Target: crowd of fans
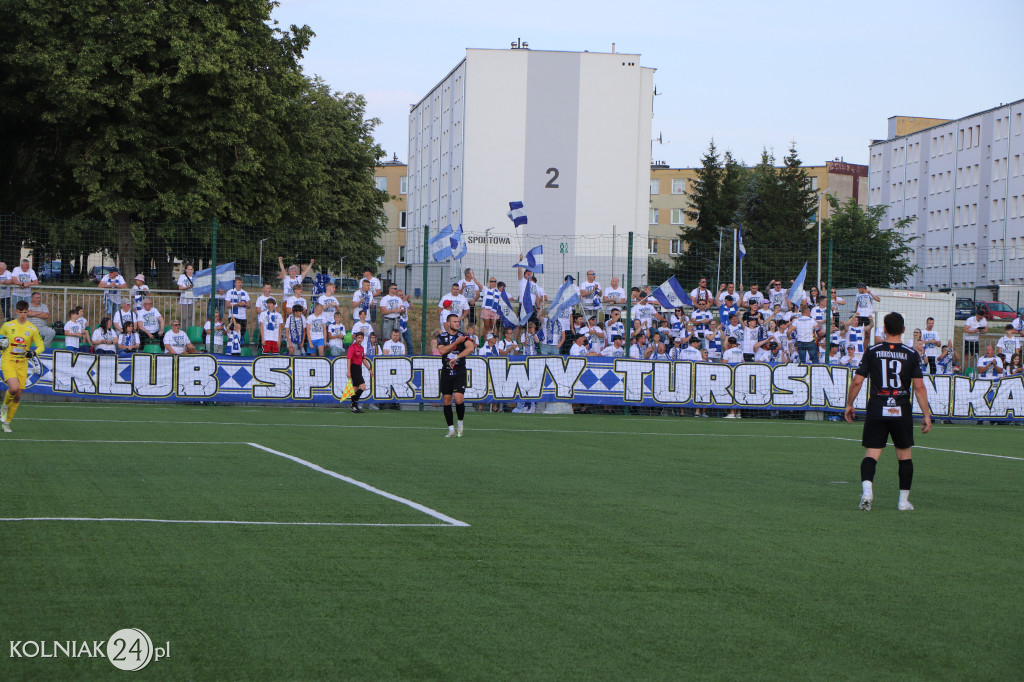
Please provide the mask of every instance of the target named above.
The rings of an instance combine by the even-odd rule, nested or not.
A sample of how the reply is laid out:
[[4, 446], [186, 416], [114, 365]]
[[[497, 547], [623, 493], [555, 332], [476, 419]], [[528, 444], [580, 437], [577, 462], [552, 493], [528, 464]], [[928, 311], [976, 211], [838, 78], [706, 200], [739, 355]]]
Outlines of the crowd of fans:
[[[730, 281], [713, 292], [702, 277], [689, 293], [690, 306], [662, 308], [648, 286], [625, 291], [614, 276], [604, 288], [594, 271], [587, 271], [583, 282], [568, 284], [580, 301], [554, 318], [548, 316], [549, 297], [530, 270], [516, 269], [517, 286], [510, 300], [532, 299], [534, 312], [525, 326], [505, 326], [494, 302], [506, 291], [506, 283], [493, 276], [481, 283], [469, 267], [437, 303], [438, 325], [430, 335], [430, 352], [438, 354], [436, 338], [449, 314], [458, 315], [462, 332], [476, 341], [478, 355], [557, 355], [715, 362], [814, 363], [856, 366], [865, 349], [883, 338], [872, 324], [877, 296], [861, 282], [850, 318], [836, 312], [847, 302], [830, 290], [832, 319], [823, 283], [791, 301], [782, 280], [772, 280], [763, 292], [756, 283], [740, 293]], [[66, 348], [110, 354], [157, 350], [175, 354], [205, 351], [239, 356], [255, 346], [264, 353], [341, 356], [355, 333], [362, 331], [365, 356], [411, 354], [412, 342], [409, 326], [410, 297], [392, 282], [384, 293], [380, 280], [366, 269], [350, 299], [338, 296], [334, 282], [319, 275], [311, 288], [304, 284], [315, 263], [286, 266], [279, 257], [279, 290], [266, 283], [254, 301], [237, 277], [231, 290], [217, 290], [215, 317], [201, 328], [191, 325], [199, 298], [194, 293], [194, 267], [187, 264], [178, 278], [178, 308], [168, 321], [155, 305], [143, 274], [136, 275], [131, 286], [115, 266], [96, 285], [102, 290], [103, 316], [90, 334], [83, 306], [73, 308], [62, 325]], [[1021, 374], [1024, 325], [1019, 314], [995, 344], [981, 347], [980, 336], [989, 330], [981, 311], [964, 322], [964, 359], [955, 350], [951, 339], [941, 340], [931, 318], [908, 341], [922, 357], [924, 374], [973, 374], [989, 378]], [[51, 311], [32, 287], [40, 283], [27, 258], [12, 273], [0, 262], [0, 301], [6, 319], [12, 302], [28, 300], [29, 314], [49, 346], [55, 336]], [[631, 324], [626, 330], [627, 305]]]

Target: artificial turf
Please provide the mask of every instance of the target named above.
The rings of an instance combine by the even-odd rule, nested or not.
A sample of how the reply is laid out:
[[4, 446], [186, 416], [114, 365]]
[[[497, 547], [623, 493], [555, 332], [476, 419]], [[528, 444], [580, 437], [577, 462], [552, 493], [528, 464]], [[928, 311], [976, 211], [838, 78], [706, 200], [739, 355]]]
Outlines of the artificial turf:
[[[432, 412], [190, 406], [167, 407], [30, 404], [23, 405], [11, 433], [0, 439], [0, 518], [70, 517], [377, 525], [256, 525], [53, 520], [0, 522], [1, 640], [105, 640], [119, 628], [138, 627], [171, 653], [137, 674], [148, 679], [965, 679], [1019, 679], [1024, 668], [1024, 607], [1022, 603], [1024, 451], [1020, 427], [937, 425], [915, 452], [914, 512], [897, 512], [896, 461], [891, 449], [884, 452], [876, 478], [874, 511], [857, 511], [860, 425], [782, 420], [468, 414], [465, 437], [445, 440], [442, 416]], [[82, 658], [13, 658], [2, 641], [4, 679], [83, 679], [123, 675], [106, 660]], [[249, 444], [294, 456], [470, 525], [458, 526]]]

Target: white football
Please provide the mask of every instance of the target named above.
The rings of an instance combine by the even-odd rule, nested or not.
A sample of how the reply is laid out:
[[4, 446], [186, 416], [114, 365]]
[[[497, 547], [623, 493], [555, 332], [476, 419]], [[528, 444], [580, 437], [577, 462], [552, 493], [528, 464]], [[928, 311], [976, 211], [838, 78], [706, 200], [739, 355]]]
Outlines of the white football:
[[9, 346], [9, 340], [7, 336], [0, 336], [0, 351], [1, 351], [5, 349]]

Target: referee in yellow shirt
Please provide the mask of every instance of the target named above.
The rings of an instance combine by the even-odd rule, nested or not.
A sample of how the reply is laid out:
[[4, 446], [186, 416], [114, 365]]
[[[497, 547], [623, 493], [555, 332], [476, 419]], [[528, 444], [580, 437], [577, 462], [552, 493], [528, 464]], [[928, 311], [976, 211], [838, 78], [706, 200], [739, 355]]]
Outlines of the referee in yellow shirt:
[[8, 387], [0, 413], [0, 427], [4, 433], [11, 433], [10, 422], [13, 418], [20, 404], [21, 393], [27, 381], [28, 360], [44, 350], [45, 345], [36, 327], [28, 321], [27, 315], [29, 306], [27, 301], [20, 301], [15, 305], [16, 317], [0, 326], [0, 369]]

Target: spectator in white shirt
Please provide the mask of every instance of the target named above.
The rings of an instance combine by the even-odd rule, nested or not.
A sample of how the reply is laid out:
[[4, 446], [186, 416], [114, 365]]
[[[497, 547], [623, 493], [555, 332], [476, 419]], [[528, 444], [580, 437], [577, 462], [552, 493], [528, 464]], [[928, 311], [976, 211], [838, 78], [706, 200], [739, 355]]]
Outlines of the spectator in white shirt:
[[284, 323], [284, 317], [276, 310], [277, 304], [275, 297], [269, 296], [263, 301], [266, 308], [258, 317], [260, 329], [260, 338], [264, 354], [277, 354], [280, 349], [280, 340], [281, 330]]
[[370, 317], [370, 312], [376, 305], [372, 288], [372, 281], [365, 279], [360, 281], [360, 288], [353, 293], [352, 302], [352, 314], [353, 320], [359, 320], [359, 312], [366, 312], [366, 322]]
[[336, 310], [333, 315], [333, 323], [329, 324], [327, 329], [328, 335], [328, 345], [331, 357], [341, 356], [345, 354], [344, 343], [344, 339], [346, 335], [346, 328], [343, 322], [343, 316], [341, 310]]
[[129, 321], [125, 323], [124, 330], [118, 337], [117, 348], [118, 352], [123, 353], [133, 353], [140, 349], [140, 342], [138, 334], [135, 331], [135, 327], [134, 323]]
[[998, 352], [1008, 359], [1020, 349], [1020, 340], [1015, 333], [1012, 324], [1007, 324], [1004, 328], [1004, 336], [999, 338], [995, 343]]
[[589, 351], [587, 344], [587, 339], [586, 335], [578, 334], [575, 339], [570, 349], [569, 356], [594, 356], [599, 354]]
[[1003, 376], [1003, 363], [1001, 358], [995, 354], [994, 346], [986, 345], [985, 354], [977, 360], [978, 377], [989, 378], [997, 378]]
[[863, 326], [873, 320], [873, 302], [881, 302], [880, 297], [870, 291], [864, 282], [858, 283], [858, 293], [856, 297], [856, 314], [859, 318], [859, 324]]
[[261, 295], [257, 297], [255, 307], [256, 305], [256, 321], [258, 327], [259, 321], [259, 316], [263, 313], [267, 311], [266, 300], [272, 297], [271, 286], [270, 284], [263, 285]]
[[103, 301], [105, 314], [112, 316], [122, 303], [121, 290], [128, 289], [128, 285], [124, 278], [121, 276], [117, 267], [111, 267], [109, 272], [102, 277], [97, 287], [104, 290]]
[[143, 343], [161, 343], [163, 335], [163, 319], [159, 311], [154, 308], [152, 299], [147, 297], [143, 300], [141, 309], [135, 313], [137, 325], [137, 331]]
[[625, 290], [619, 286], [619, 278], [613, 276], [610, 280], [610, 287], [604, 291], [602, 300], [605, 305], [609, 306], [610, 310], [619, 310], [627, 304]]
[[759, 285], [755, 283], [750, 285], [750, 290], [744, 293], [742, 299], [741, 307], [749, 307], [754, 300], [759, 304], [764, 301], [764, 295], [759, 290]]
[[325, 287], [325, 293], [320, 295], [318, 302], [323, 305], [324, 311], [329, 317], [329, 319], [333, 320], [334, 313], [340, 309], [340, 303], [335, 295], [336, 287], [333, 282], [328, 282]]
[[117, 331], [110, 327], [110, 317], [103, 317], [99, 325], [94, 331], [92, 337], [94, 352], [98, 354], [116, 354], [117, 350], [116, 346], [118, 337]]
[[[400, 330], [401, 317], [405, 310], [403, 300], [397, 296], [397, 286], [394, 284], [389, 284], [387, 295], [381, 298], [378, 305], [382, 318], [382, 337], [386, 339], [390, 340], [392, 335], [392, 330]], [[471, 277], [471, 270], [468, 270]]]
[[656, 320], [663, 321], [666, 319], [650, 304], [646, 294], [641, 293], [636, 304], [630, 312], [632, 319], [637, 320], [641, 323], [641, 327], [646, 330], [651, 328], [652, 323]]
[[496, 277], [490, 277], [488, 281], [488, 286], [484, 292], [483, 308], [481, 314], [483, 321], [483, 333], [485, 335], [493, 331], [498, 316], [497, 312], [493, 309], [494, 302], [499, 294], [497, 287], [497, 282]]
[[6, 320], [10, 313], [10, 305], [11, 287], [9, 286], [13, 278], [12, 273], [8, 270], [5, 262], [0, 262], [0, 323]]
[[383, 354], [390, 356], [405, 356], [407, 353], [405, 345], [402, 341], [400, 332], [397, 328], [392, 330], [390, 339], [383, 344]]
[[124, 333], [124, 329], [127, 323], [131, 322], [133, 323], [137, 322], [136, 314], [132, 307], [131, 301], [123, 300], [120, 305], [120, 308], [111, 315], [112, 324], [114, 329], [119, 333]]
[[965, 321], [963, 333], [964, 351], [965, 356], [964, 361], [966, 367], [973, 357], [979, 356], [979, 346], [980, 334], [987, 333], [987, 323], [980, 309], [975, 311], [975, 315], [969, 318]]
[[613, 335], [611, 345], [607, 346], [601, 351], [600, 355], [604, 357], [620, 358], [625, 356], [624, 345], [624, 341], [622, 335]]
[[225, 300], [228, 307], [228, 313], [235, 321], [241, 334], [245, 335], [247, 327], [247, 309], [251, 306], [249, 294], [242, 288], [243, 282], [242, 277], [235, 277], [232, 289], [226, 292], [225, 296]]
[[698, 286], [690, 292], [690, 299], [695, 306], [700, 301], [704, 301], [709, 304], [712, 304], [715, 298], [713, 294], [707, 287], [707, 280], [703, 276], [699, 281]]
[[363, 270], [363, 276], [360, 281], [360, 286], [364, 280], [370, 282], [370, 289], [375, 297], [380, 296], [382, 292], [382, 285], [380, 281], [369, 268]]
[[282, 282], [282, 294], [285, 299], [293, 294], [294, 285], [301, 284], [303, 280], [309, 273], [314, 263], [314, 258], [300, 271], [298, 265], [291, 265], [286, 269], [283, 261], [283, 257], [279, 257], [279, 270], [278, 277]]
[[292, 289], [292, 295], [287, 298], [285, 302], [285, 310], [291, 312], [297, 304], [301, 309], [304, 316], [309, 307], [303, 296], [303, 288], [301, 284], [293, 284]]
[[193, 319], [195, 296], [193, 292], [194, 284], [193, 280], [194, 268], [191, 264], [186, 264], [183, 274], [179, 276], [177, 283], [178, 288], [181, 292], [179, 299], [179, 304], [181, 311], [181, 319], [190, 324]]
[[211, 325], [209, 319], [204, 323], [204, 327], [206, 351], [218, 354], [223, 353], [224, 347], [224, 330], [223, 319], [221, 313], [215, 311], [213, 344], [211, 346], [211, 340], [210, 331]]
[[74, 351], [80, 350], [82, 342], [88, 342], [86, 328], [81, 319], [81, 312], [76, 308], [69, 310], [69, 318], [64, 324], [65, 346], [66, 349]]
[[[464, 277], [458, 283], [460, 293], [466, 298], [468, 306], [468, 319], [469, 323], [476, 324], [476, 318], [475, 307], [479, 301], [482, 293], [482, 287], [475, 277], [472, 267], [464, 269]], [[381, 307], [383, 313], [383, 301]]]
[[463, 321], [468, 316], [468, 302], [464, 296], [460, 293], [460, 287], [458, 283], [451, 284], [451, 292], [447, 294], [439, 301], [438, 307], [442, 327], [444, 326], [450, 314], [456, 315], [459, 319], [460, 328]]
[[49, 346], [55, 337], [55, 331], [49, 326], [50, 312], [47, 305], [42, 302], [41, 292], [32, 292], [31, 299], [28, 311], [28, 318], [31, 323], [35, 325], [41, 336], [45, 344]]
[[513, 355], [519, 355], [519, 345], [514, 338], [516, 330], [509, 327], [503, 328], [503, 338], [497, 344], [499, 354], [504, 356]]
[[801, 308], [801, 316], [792, 323], [796, 334], [796, 343], [800, 364], [806, 364], [810, 363], [817, 364], [819, 360], [817, 338], [817, 333], [822, 325], [810, 317], [810, 310], [805, 303]]
[[729, 296], [732, 298], [732, 305], [739, 307], [741, 298], [739, 294], [735, 290], [735, 284], [731, 282], [720, 285], [719, 292], [716, 301], [716, 305], [720, 306], [726, 303], [726, 297]]
[[585, 277], [585, 281], [580, 284], [580, 289], [581, 307], [589, 314], [602, 310], [602, 302], [601, 297], [602, 289], [600, 284], [596, 279], [596, 273], [592, 270], [587, 270]]
[[926, 321], [926, 328], [921, 331], [921, 340], [924, 345], [924, 355], [928, 368], [928, 372], [933, 375], [937, 373], [936, 359], [940, 354], [940, 350], [942, 345], [940, 335], [934, 328], [935, 321], [933, 317], [928, 317]]
[[131, 294], [133, 301], [133, 308], [137, 311], [142, 309], [143, 302], [149, 291], [149, 287], [145, 283], [145, 277], [142, 273], [135, 275], [134, 284], [131, 289]]
[[324, 310], [323, 305], [318, 302], [313, 306], [313, 312], [305, 317], [306, 335], [309, 345], [317, 356], [323, 357], [325, 353], [327, 321], [324, 316]]
[[353, 325], [352, 332], [353, 338], [357, 332], [363, 332], [364, 336], [363, 344], [365, 349], [370, 335], [373, 333], [373, 327], [367, 320], [368, 316], [366, 310], [360, 309], [358, 312], [358, 321]]

